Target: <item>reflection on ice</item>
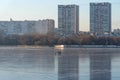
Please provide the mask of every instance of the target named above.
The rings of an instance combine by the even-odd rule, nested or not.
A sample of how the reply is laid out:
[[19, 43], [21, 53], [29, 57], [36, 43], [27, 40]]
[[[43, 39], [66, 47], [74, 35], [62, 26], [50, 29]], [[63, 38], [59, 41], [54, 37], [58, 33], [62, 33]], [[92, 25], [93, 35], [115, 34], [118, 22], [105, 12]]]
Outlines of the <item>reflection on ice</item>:
[[94, 53], [90, 54], [90, 80], [111, 80], [111, 56], [110, 55], [112, 54], [108, 53]]
[[120, 64], [120, 49], [118, 48], [111, 49], [107, 48], [83, 48], [63, 48], [65, 49], [57, 48], [47, 48], [49, 47], [43, 48], [17, 48], [19, 47], [15, 48], [8, 48], [4, 49], [0, 48], [0, 80], [119, 80], [120, 78], [119, 74], [120, 72], [120, 68], [119, 70]]
[[58, 55], [58, 80], [79, 80], [79, 74], [78, 76], [79, 72], [79, 70], [78, 66], [79, 68], [78, 62], [79, 58], [78, 54], [74, 53], [74, 51], [72, 50], [63, 50], [65, 51], [60, 54], [62, 55]]

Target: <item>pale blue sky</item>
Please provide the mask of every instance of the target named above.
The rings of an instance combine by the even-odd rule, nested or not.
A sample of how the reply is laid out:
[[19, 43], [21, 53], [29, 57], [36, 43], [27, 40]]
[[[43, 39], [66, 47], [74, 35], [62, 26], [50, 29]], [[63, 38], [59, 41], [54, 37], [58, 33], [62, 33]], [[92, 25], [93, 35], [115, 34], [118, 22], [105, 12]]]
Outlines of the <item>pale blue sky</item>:
[[9, 20], [11, 18], [14, 20], [26, 20], [24, 19], [30, 20], [47, 19], [47, 18], [52, 19], [54, 19], [56, 23], [56, 28], [57, 26], [57, 14], [58, 4], [76, 4], [80, 6], [80, 30], [85, 31], [89, 30], [89, 3], [92, 2], [108, 2], [112, 3], [112, 27], [113, 29], [118, 28], [120, 28], [120, 0], [0, 0], [0, 20]]

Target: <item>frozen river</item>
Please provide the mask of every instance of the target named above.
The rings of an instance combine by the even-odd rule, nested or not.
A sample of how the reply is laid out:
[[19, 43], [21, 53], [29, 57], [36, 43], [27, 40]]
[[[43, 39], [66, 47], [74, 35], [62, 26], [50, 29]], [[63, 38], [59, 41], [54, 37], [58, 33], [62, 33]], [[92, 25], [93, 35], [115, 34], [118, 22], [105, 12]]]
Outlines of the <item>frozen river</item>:
[[20, 47], [0, 47], [0, 80], [120, 80], [120, 48], [77, 48], [66, 48], [58, 49], [46, 47], [42, 48], [38, 48]]

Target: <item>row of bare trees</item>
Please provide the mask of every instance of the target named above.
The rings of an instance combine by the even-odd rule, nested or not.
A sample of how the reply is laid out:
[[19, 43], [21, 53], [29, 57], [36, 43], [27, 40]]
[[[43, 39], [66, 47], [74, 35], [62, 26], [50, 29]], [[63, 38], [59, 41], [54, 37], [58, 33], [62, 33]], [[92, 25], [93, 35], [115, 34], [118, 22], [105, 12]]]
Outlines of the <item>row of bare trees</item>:
[[34, 34], [32, 35], [18, 35], [4, 36], [0, 36], [0, 45], [48, 45], [50, 46], [63, 44], [66, 45], [120, 45], [120, 37], [99, 37], [87, 35], [74, 35], [70, 37], [60, 37], [53, 34], [42, 35]]

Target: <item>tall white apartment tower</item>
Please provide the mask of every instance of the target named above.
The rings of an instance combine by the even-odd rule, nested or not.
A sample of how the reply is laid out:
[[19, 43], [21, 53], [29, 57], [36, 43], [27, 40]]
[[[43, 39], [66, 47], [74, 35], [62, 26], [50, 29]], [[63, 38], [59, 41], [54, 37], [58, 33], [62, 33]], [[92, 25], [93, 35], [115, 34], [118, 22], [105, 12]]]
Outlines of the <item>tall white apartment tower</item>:
[[68, 36], [72, 34], [77, 34], [79, 31], [79, 6], [77, 5], [58, 5], [58, 24], [59, 32], [61, 36]]
[[90, 32], [97, 34], [101, 34], [110, 33], [111, 31], [111, 3], [105, 2], [101, 3], [90, 3]]

